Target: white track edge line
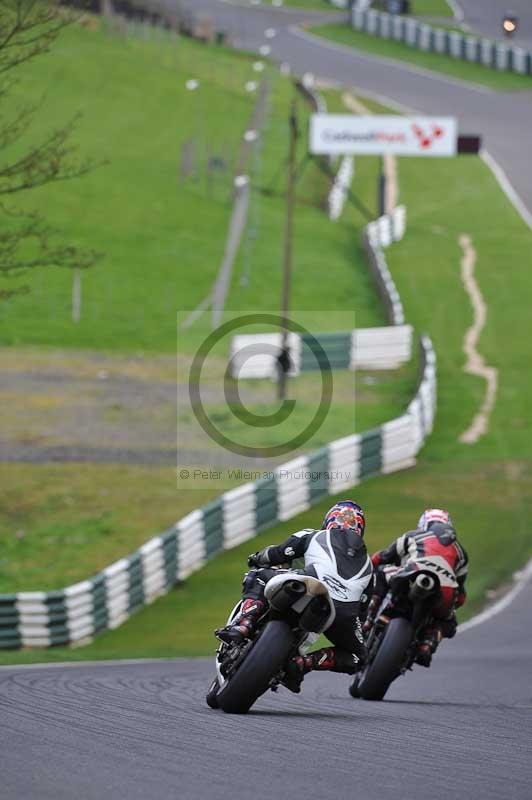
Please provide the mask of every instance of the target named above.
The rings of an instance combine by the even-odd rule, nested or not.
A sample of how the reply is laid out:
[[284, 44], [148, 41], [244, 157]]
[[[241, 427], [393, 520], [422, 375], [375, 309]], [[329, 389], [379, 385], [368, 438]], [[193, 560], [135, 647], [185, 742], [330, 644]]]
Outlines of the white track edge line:
[[505, 171], [491, 154], [483, 148], [480, 152], [480, 157], [493, 173], [500, 186], [527, 226], [532, 229], [532, 214], [527, 207], [513, 186]]
[[532, 576], [532, 559], [530, 559], [524, 568], [514, 574], [514, 585], [505, 595], [492, 605], [469, 620], [459, 625], [457, 632], [462, 633], [489, 620], [507, 608], [520, 593], [526, 585]]
[[403, 114], [415, 114], [422, 115], [423, 112], [417, 109], [394, 100], [380, 93], [375, 92], [349, 84], [348, 89], [360, 97], [372, 100], [384, 106]]
[[0, 672], [10, 670], [50, 669], [58, 667], [62, 668], [67, 667], [114, 666], [119, 665], [127, 666], [158, 664], [166, 663], [171, 664], [175, 664], [184, 661], [205, 659], [209, 659], [213, 658], [209, 656], [199, 657], [176, 657], [160, 658], [119, 659], [78, 661], [56, 662], [46, 662], [31, 664], [24, 664], [0, 665]]
[[462, 7], [460, 3], [455, 0], [445, 0], [451, 9], [453, 13], [453, 15], [457, 22], [461, 23], [465, 20], [465, 15]]

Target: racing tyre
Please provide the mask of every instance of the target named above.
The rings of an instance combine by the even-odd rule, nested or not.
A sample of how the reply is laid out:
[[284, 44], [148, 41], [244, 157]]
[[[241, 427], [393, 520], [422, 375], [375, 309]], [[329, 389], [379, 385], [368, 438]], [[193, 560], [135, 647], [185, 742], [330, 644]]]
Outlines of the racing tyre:
[[273, 620], [268, 623], [247, 656], [234, 675], [222, 688], [218, 693], [216, 699], [218, 705], [226, 713], [240, 714], [247, 713], [256, 700], [268, 689], [272, 678], [280, 671], [294, 646], [294, 637], [290, 626], [285, 622], [278, 620]]
[[220, 688], [217, 676], [211, 684], [208, 691], [206, 695], [206, 701], [208, 706], [212, 709], [218, 709], [219, 707], [217, 699], [217, 695]]
[[391, 620], [388, 625], [380, 646], [374, 659], [363, 673], [358, 684], [358, 690], [361, 697], [367, 700], [382, 700], [392, 682], [400, 673], [406, 651], [412, 640], [413, 630], [411, 623], [403, 618], [396, 618]]
[[359, 684], [360, 682], [360, 675], [356, 675], [349, 687], [349, 693], [352, 697], [356, 699], [360, 698]]

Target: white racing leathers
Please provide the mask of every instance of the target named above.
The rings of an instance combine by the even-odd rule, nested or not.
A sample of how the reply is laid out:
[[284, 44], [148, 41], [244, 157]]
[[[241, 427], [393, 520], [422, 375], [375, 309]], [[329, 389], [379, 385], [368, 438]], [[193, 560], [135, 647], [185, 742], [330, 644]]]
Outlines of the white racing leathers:
[[[327, 585], [331, 597], [335, 603], [359, 603], [372, 576], [372, 566], [362, 541], [356, 534], [347, 534], [339, 529], [312, 531], [308, 539], [304, 554], [305, 572], [313, 574]], [[308, 531], [301, 531], [293, 536], [304, 538], [308, 535]], [[359, 547], [362, 542], [363, 548]]]
[[340, 649], [357, 655], [360, 660], [366, 656], [361, 629], [360, 611], [367, 601], [367, 588], [372, 578], [373, 568], [362, 538], [353, 531], [334, 528], [329, 530], [304, 529], [293, 534], [284, 542], [279, 545], [267, 547], [258, 556], [265, 569], [254, 570], [247, 574], [244, 584], [244, 597], [258, 597], [265, 584], [275, 573], [270, 567], [293, 562], [297, 559], [304, 559], [304, 572], [320, 579], [327, 586], [336, 611], [336, 618], [326, 632], [327, 638]]

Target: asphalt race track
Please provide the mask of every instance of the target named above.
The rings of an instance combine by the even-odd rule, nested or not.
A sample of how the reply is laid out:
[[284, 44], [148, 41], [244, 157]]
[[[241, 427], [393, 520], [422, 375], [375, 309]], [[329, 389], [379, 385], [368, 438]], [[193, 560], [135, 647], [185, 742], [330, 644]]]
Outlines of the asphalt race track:
[[[292, 12], [258, 7], [254, 8], [244, 7], [220, 0], [181, 0], [181, 6], [210, 13], [215, 17], [218, 26], [232, 31], [240, 46], [256, 51], [261, 45], [268, 44], [271, 48], [271, 58], [276, 61], [289, 63], [296, 74], [309, 72], [319, 77], [387, 97], [409, 109], [429, 114], [453, 115], [458, 118], [460, 132], [466, 134], [482, 134], [484, 145], [505, 171], [518, 194], [532, 214], [532, 161], [530, 154], [532, 123], [532, 78], [530, 90], [502, 93], [483, 86], [467, 83], [442, 75], [413, 69], [398, 61], [387, 61], [313, 37], [299, 28], [300, 24], [312, 20], [330, 19], [331, 15], [300, 11]], [[265, 39], [265, 30], [275, 28], [276, 38]], [[175, 7], [175, 0], [164, 0], [169, 7]]]
[[351, 699], [347, 692], [348, 678], [328, 673], [308, 675], [299, 697], [284, 690], [264, 696], [248, 716], [231, 716], [209, 709], [203, 700], [211, 676], [212, 662], [206, 659], [137, 663], [0, 669], [0, 775], [2, 800], [100, 800], [219, 799], [246, 800], [251, 796], [314, 798], [363, 798], [367, 800], [449, 800], [530, 800], [532, 783], [532, 639], [530, 631], [531, 582], [504, 612], [442, 644], [432, 669], [418, 668], [395, 684], [382, 704]]

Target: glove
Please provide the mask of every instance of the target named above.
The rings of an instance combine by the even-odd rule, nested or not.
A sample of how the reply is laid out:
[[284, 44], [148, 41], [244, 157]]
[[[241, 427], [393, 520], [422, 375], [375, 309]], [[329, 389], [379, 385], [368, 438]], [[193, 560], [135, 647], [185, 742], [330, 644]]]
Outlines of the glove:
[[458, 593], [455, 605], [456, 605], [456, 608], [460, 608], [465, 603], [466, 597], [466, 593], [464, 589], [463, 589], [458, 592]]
[[379, 566], [381, 561], [381, 557], [379, 552], [375, 552], [371, 557], [371, 561], [373, 565], [375, 568]]
[[267, 547], [248, 556], [247, 562], [249, 567], [254, 568], [261, 568], [271, 566], [268, 557], [268, 552], [269, 548]]
[[454, 612], [452, 612], [448, 619], [442, 620], [440, 623], [440, 627], [443, 637], [451, 639], [455, 636], [457, 628], [457, 623], [456, 616]]

